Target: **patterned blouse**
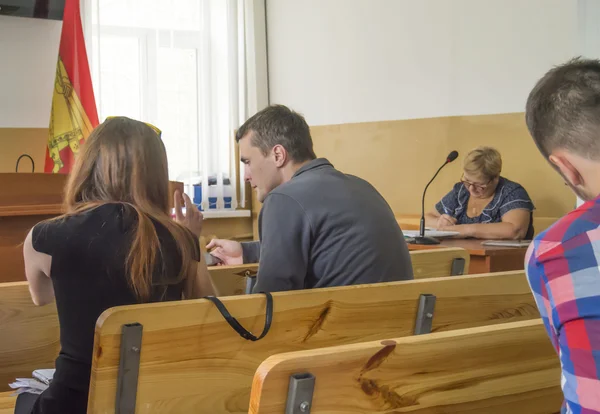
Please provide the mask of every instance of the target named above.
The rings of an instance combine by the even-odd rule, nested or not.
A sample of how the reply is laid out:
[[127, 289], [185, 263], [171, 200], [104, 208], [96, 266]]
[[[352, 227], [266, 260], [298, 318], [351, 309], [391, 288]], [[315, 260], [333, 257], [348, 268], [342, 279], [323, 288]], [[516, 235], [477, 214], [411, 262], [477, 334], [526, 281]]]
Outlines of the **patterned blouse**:
[[500, 177], [493, 199], [482, 211], [480, 215], [476, 217], [469, 217], [467, 214], [467, 208], [470, 194], [466, 187], [460, 182], [454, 185], [453, 189], [436, 204], [436, 210], [441, 214], [447, 214], [457, 219], [457, 224], [497, 223], [502, 221], [502, 217], [511, 210], [518, 209], [524, 209], [530, 211], [530, 223], [526, 238], [530, 240], [533, 236], [533, 226], [532, 213], [535, 208], [526, 190], [519, 184], [511, 181], [503, 177]]

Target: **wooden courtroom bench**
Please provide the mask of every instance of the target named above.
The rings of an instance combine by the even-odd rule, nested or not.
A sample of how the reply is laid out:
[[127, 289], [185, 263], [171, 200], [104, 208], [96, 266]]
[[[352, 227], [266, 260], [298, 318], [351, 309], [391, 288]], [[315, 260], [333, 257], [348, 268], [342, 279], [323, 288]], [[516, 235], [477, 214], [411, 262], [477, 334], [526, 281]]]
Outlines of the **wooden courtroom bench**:
[[[468, 273], [470, 261], [470, 256], [468, 251], [461, 248], [452, 247], [438, 249], [415, 251], [411, 251], [410, 255], [415, 279], [443, 277], [446, 276], [456, 276]], [[221, 296], [227, 296], [243, 294], [251, 291], [253, 285], [258, 271], [258, 264], [242, 264], [244, 265], [226, 266], [218, 266], [210, 268], [210, 274], [214, 284], [218, 290]]]
[[249, 414], [271, 414], [308, 412], [312, 414], [337, 413], [462, 413], [505, 414], [510, 413], [545, 414], [559, 412], [562, 401], [559, 360], [548, 339], [541, 319], [417, 336], [375, 341], [274, 355], [262, 363], [254, 376]]
[[13, 382], [17, 376], [31, 377], [33, 370], [43, 368], [53, 368], [60, 349], [59, 336], [59, 324], [55, 303], [40, 307], [33, 304], [29, 291], [27, 282], [10, 282], [0, 284], [0, 352], [0, 392], [9, 390], [8, 383]]
[[[255, 342], [244, 340], [228, 325], [213, 303], [205, 299], [119, 307], [108, 310], [99, 318], [96, 328], [88, 413], [113, 413], [117, 405], [130, 409], [135, 405], [139, 412], [183, 413], [245, 413], [249, 407], [252, 379], [257, 368], [265, 359], [274, 354], [397, 337], [531, 319], [540, 317], [524, 274], [518, 271], [501, 274], [443, 278], [277, 293], [273, 294], [274, 315], [270, 332], [262, 339]], [[231, 314], [245, 327], [256, 335], [262, 331], [265, 319], [266, 297], [260, 294], [225, 297], [221, 299]]]
[[462, 248], [450, 247], [430, 250], [410, 251], [410, 255], [415, 279], [444, 277], [445, 276], [455, 276], [468, 274], [470, 262], [470, 255], [468, 251]]
[[[59, 339], [59, 327], [55, 304], [39, 307], [35, 306], [31, 300], [27, 282], [12, 282], [0, 284], [0, 329], [7, 339], [0, 342], [0, 391], [9, 391], [8, 384], [18, 377], [30, 377], [33, 370], [41, 368], [52, 368], [60, 348]], [[464, 268], [468, 268], [469, 256], [465, 250], [453, 248], [428, 251], [410, 252], [415, 278], [436, 277], [452, 275], [453, 271], [460, 274]], [[257, 263], [247, 265], [211, 267], [209, 271], [212, 279], [222, 296], [243, 294], [246, 290], [247, 278], [255, 276], [258, 268]]]
[[16, 401], [16, 397], [11, 395], [13, 393], [9, 392], [0, 392], [0, 414], [14, 414], [14, 408]]

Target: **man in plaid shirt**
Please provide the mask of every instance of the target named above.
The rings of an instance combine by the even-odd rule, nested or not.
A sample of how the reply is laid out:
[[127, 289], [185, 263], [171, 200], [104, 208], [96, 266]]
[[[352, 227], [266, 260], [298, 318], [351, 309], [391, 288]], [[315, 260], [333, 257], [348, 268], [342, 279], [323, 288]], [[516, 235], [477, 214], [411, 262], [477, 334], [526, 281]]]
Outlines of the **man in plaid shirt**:
[[549, 71], [536, 85], [529, 96], [526, 109], [527, 126], [540, 151], [575, 193], [587, 202], [561, 219], [550, 228], [536, 237], [529, 249], [526, 260], [526, 272], [536, 301], [550, 338], [559, 355], [562, 369], [561, 383], [565, 399], [562, 413], [585, 414], [600, 414], [600, 61], [575, 59]]

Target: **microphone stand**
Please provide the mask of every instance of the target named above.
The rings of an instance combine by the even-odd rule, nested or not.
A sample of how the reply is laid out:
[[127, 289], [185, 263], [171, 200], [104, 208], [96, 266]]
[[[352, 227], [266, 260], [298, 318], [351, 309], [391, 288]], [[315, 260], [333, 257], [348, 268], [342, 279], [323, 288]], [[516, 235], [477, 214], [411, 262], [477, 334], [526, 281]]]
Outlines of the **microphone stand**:
[[450, 161], [446, 159], [446, 161], [437, 171], [433, 177], [426, 186], [423, 193], [422, 200], [422, 212], [420, 222], [420, 229], [419, 236], [415, 237], [413, 242], [410, 244], [429, 245], [435, 245], [440, 244], [440, 241], [434, 238], [425, 236], [425, 198], [426, 192], [430, 184], [432, 183], [439, 173]]

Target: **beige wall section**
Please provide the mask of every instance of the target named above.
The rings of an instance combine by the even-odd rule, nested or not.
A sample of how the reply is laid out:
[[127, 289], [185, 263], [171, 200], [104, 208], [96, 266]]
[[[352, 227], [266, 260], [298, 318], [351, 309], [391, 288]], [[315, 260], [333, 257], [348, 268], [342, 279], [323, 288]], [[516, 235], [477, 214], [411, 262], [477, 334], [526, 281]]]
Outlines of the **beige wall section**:
[[357, 175], [372, 183], [390, 204], [396, 215], [420, 212], [420, 200], [423, 189], [450, 151], [456, 149], [460, 154], [459, 159], [444, 169], [428, 190], [425, 209], [432, 209], [435, 203], [460, 179], [463, 159], [469, 150], [479, 145], [495, 146], [503, 156], [503, 176], [523, 184], [536, 206], [535, 216], [562, 216], [575, 206], [575, 197], [539, 153], [525, 126], [523, 113], [494, 115], [464, 116], [322, 126], [311, 127], [317, 157], [326, 157], [341, 171]]
[[[0, 173], [15, 172], [15, 168], [16, 162], [19, 156], [25, 153], [30, 155], [33, 159], [35, 163], [35, 172], [43, 172], [44, 168], [46, 144], [48, 137], [48, 128], [0, 128]], [[24, 158], [20, 163], [19, 172], [31, 172], [31, 164], [29, 160]]]

